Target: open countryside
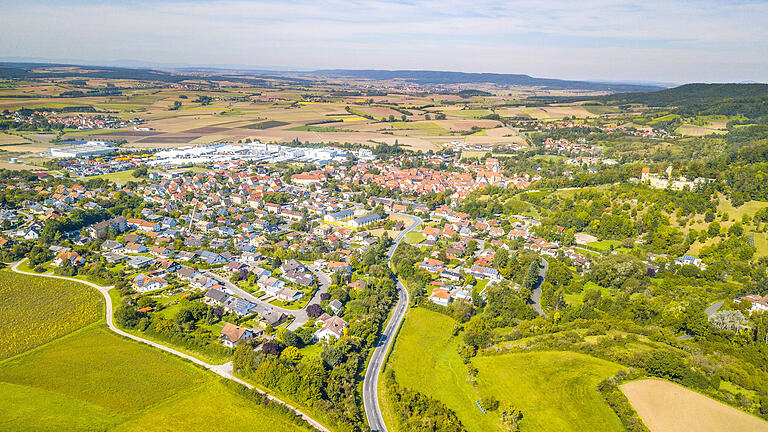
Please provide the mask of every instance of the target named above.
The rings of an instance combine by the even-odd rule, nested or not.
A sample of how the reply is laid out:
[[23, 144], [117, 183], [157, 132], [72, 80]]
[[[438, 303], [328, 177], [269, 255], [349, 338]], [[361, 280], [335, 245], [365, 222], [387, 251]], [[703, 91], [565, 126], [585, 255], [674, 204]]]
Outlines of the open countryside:
[[0, 431], [18, 431], [597, 432], [768, 431], [768, 50], [768, 1], [710, 2], [697, 8], [682, 0], [654, 2], [501, 2], [445, 3], [425, 0], [346, 2], [107, 0], [96, 2], [3, 2], [0, 43]]

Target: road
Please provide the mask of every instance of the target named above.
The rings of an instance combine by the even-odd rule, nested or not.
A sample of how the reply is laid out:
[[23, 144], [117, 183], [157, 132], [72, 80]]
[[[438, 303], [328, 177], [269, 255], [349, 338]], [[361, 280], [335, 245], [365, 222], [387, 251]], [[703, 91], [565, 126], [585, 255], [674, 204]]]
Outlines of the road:
[[225, 287], [227, 292], [263, 307], [268, 307], [272, 309], [294, 317], [294, 319], [288, 327], [289, 330], [295, 330], [305, 323], [309, 318], [306, 311], [306, 307], [314, 303], [320, 303], [320, 297], [322, 293], [326, 293], [330, 285], [330, 277], [314, 265], [307, 265], [308, 269], [313, 273], [320, 284], [318, 290], [314, 293], [313, 297], [304, 308], [297, 310], [284, 308], [272, 305], [256, 297], [232, 283], [227, 279], [209, 271], [205, 273], [205, 275], [217, 280]]
[[[370, 430], [378, 432], [386, 432], [387, 430], [380, 408], [378, 397], [378, 380], [387, 353], [392, 343], [393, 338], [403, 319], [409, 303], [409, 297], [406, 287], [397, 279], [397, 286], [399, 293], [398, 301], [390, 319], [383, 332], [368, 364], [363, 384], [363, 403]], [[398, 213], [398, 215], [408, 217], [414, 222], [398, 235], [387, 254], [387, 263], [389, 264], [397, 248], [408, 232], [412, 231], [423, 222], [419, 217]]]
[[706, 313], [707, 317], [711, 317], [713, 315], [723, 306], [724, 302], [725, 301], [719, 301], [711, 305], [705, 310], [705, 315]]
[[296, 408], [275, 397], [255, 388], [250, 384], [234, 376], [232, 362], [225, 363], [220, 365], [212, 365], [192, 356], [150, 340], [144, 339], [126, 332], [116, 327], [113, 322], [113, 307], [111, 298], [108, 293], [114, 286], [105, 287], [90, 282], [68, 277], [59, 276], [50, 274], [41, 274], [25, 272], [18, 269], [19, 265], [26, 260], [26, 258], [13, 264], [11, 270], [17, 273], [59, 279], [82, 283], [95, 289], [101, 293], [105, 299], [106, 311], [106, 321], [110, 330], [117, 334], [125, 337], [154, 347], [190, 361], [207, 369], [223, 377], [236, 382], [250, 389], [254, 389], [265, 396], [270, 400], [281, 404], [293, 411], [318, 430], [325, 432], [330, 432], [327, 428]]
[[533, 303], [533, 307], [537, 313], [541, 316], [547, 317], [547, 314], [542, 310], [540, 302], [540, 298], [542, 290], [541, 286], [545, 278], [548, 267], [548, 263], [546, 259], [542, 258], [543, 265], [540, 270], [539, 276], [539, 280], [537, 282], [536, 287], [533, 291], [531, 299]]
[[23, 211], [18, 210], [14, 210], [17, 211], [15, 212], [25, 217], [26, 220], [22, 223], [16, 227], [8, 230], [3, 230], [2, 232], [9, 235], [14, 232], [20, 230], [24, 228], [34, 220], [33, 216], [30, 214]]

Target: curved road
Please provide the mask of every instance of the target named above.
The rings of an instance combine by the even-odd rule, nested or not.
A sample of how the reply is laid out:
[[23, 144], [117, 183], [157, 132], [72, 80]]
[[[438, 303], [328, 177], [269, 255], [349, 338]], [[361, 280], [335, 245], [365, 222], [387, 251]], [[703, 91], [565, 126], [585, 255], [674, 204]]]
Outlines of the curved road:
[[[370, 430], [378, 432], [386, 432], [387, 428], [383, 419], [378, 400], [378, 379], [387, 353], [392, 343], [393, 336], [401, 324], [408, 306], [409, 296], [405, 287], [398, 279], [397, 286], [399, 293], [398, 301], [391, 317], [381, 336], [368, 364], [363, 384], [363, 403]], [[397, 215], [407, 217], [412, 220], [412, 224], [398, 235], [387, 254], [387, 263], [389, 264], [398, 246], [407, 234], [423, 222], [421, 218], [410, 215], [397, 213]]]
[[533, 291], [531, 299], [533, 304], [532, 305], [536, 312], [541, 316], [547, 317], [547, 314], [542, 310], [540, 302], [540, 298], [542, 290], [541, 285], [545, 278], [546, 272], [548, 268], [548, 262], [542, 257], [543, 266], [540, 269], [539, 278], [537, 282], [536, 287]]
[[319, 283], [319, 287], [305, 307], [301, 309], [289, 309], [275, 306], [256, 297], [232, 283], [227, 279], [209, 271], [205, 271], [205, 275], [219, 281], [225, 288], [228, 293], [233, 294], [250, 302], [258, 305], [261, 307], [267, 307], [280, 312], [294, 317], [294, 321], [289, 324], [288, 329], [293, 331], [297, 329], [302, 325], [307, 322], [309, 318], [305, 308], [314, 303], [320, 304], [320, 294], [326, 293], [331, 283], [329, 276], [324, 272], [312, 264], [306, 266], [315, 276]]
[[190, 361], [207, 369], [223, 377], [236, 382], [250, 389], [254, 389], [265, 396], [270, 400], [281, 404], [292, 410], [311, 425], [322, 432], [329, 432], [329, 430], [319, 423], [301, 411], [279, 399], [255, 388], [250, 384], [234, 376], [232, 362], [219, 365], [212, 365], [189, 355], [152, 341], [144, 339], [126, 332], [116, 327], [113, 322], [113, 307], [109, 292], [114, 286], [103, 287], [90, 282], [78, 279], [48, 274], [41, 274], [25, 272], [18, 269], [19, 265], [26, 260], [26, 258], [17, 262], [11, 267], [12, 271], [22, 274], [52, 278], [66, 280], [85, 284], [97, 290], [104, 296], [106, 307], [106, 319], [109, 329], [115, 333], [130, 339], [147, 344], [154, 347]]

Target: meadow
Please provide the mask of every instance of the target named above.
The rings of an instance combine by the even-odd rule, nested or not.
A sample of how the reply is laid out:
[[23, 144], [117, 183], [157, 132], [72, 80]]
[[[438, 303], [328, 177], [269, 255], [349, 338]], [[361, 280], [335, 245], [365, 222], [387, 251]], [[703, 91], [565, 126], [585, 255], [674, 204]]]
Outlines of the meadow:
[[[478, 369], [476, 386], [468, 378], [468, 372], [457, 351], [460, 336], [451, 336], [455, 322], [452, 318], [421, 308], [410, 309], [386, 366], [394, 370], [399, 385], [424, 393], [439, 400], [455, 412], [468, 431], [502, 430], [498, 412], [482, 413], [474, 402], [490, 395], [502, 402], [510, 401], [524, 412], [521, 431], [621, 431], [621, 423], [597, 390], [597, 384], [620, 369], [619, 365], [580, 354], [568, 352], [542, 352], [475, 357], [471, 363]], [[380, 388], [382, 406], [388, 426], [395, 427], [393, 408], [384, 391]]]
[[[125, 339], [109, 331], [103, 324], [103, 304], [99, 294], [81, 284], [18, 274], [2, 269], [0, 287], [0, 335], [5, 358], [13, 350], [14, 357], [0, 361], [0, 431], [92, 431], [96, 430], [147, 431], [247, 430], [278, 432], [311, 429], [296, 423], [283, 412], [284, 408], [262, 403], [252, 392], [203, 370], [191, 363], [143, 344]], [[34, 333], [44, 328], [47, 333]]]
[[5, 269], [0, 271], [0, 346], [0, 359], [8, 358], [67, 334], [96, 321], [103, 315], [103, 303], [101, 295], [95, 291], [73, 282], [23, 275]]
[[192, 364], [144, 345], [126, 340], [99, 326], [91, 326], [46, 346], [0, 364], [0, 430], [116, 430], [123, 431], [142, 430], [198, 430], [202, 429], [280, 431], [305, 430], [263, 406], [255, 403]]

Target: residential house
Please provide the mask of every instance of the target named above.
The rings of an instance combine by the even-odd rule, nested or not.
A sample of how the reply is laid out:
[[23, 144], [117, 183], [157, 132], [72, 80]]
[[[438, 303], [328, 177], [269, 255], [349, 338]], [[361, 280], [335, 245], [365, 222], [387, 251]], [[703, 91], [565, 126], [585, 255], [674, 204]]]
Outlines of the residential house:
[[133, 287], [136, 291], [141, 292], [147, 292], [156, 290], [161, 289], [167, 286], [168, 282], [164, 279], [160, 277], [152, 277], [142, 274], [135, 277], [133, 281]]
[[206, 293], [203, 298], [203, 302], [212, 306], [217, 306], [223, 304], [227, 298], [228, 294], [222, 290], [216, 289], [209, 289]]
[[339, 339], [343, 336], [344, 330], [347, 326], [347, 323], [341, 318], [337, 316], [330, 316], [326, 314], [322, 314], [315, 323], [322, 324], [322, 327], [314, 333], [314, 339], [318, 341], [328, 340], [329, 338]]
[[448, 306], [451, 300], [451, 296], [448, 290], [442, 287], [437, 287], [433, 289], [433, 290], [429, 298], [432, 302], [442, 306]]
[[336, 314], [342, 309], [343, 305], [343, 304], [340, 300], [336, 299], [330, 301], [328, 305], [333, 313]]
[[276, 278], [269, 276], [262, 276], [257, 282], [257, 286], [261, 289], [265, 291], [265, 293], [271, 296], [277, 296], [284, 286], [285, 282]]
[[221, 340], [224, 345], [230, 348], [234, 348], [240, 341], [246, 341], [255, 337], [254, 332], [250, 329], [234, 325], [234, 324], [227, 322], [221, 330], [220, 329]]
[[302, 292], [294, 290], [290, 288], [285, 288], [279, 291], [276, 298], [286, 302], [296, 301], [302, 298], [305, 294]]
[[80, 256], [77, 252], [71, 251], [60, 251], [56, 256], [52, 262], [52, 265], [59, 267], [67, 260], [72, 266], [79, 266], [85, 264], [85, 259]]

